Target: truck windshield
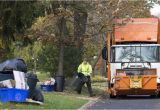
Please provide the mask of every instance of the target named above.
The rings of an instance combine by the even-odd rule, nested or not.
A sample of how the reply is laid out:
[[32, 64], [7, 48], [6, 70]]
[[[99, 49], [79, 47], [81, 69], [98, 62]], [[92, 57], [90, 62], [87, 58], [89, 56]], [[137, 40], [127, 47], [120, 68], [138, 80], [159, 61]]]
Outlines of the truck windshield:
[[117, 47], [112, 47], [111, 50], [111, 62], [160, 62], [160, 56], [159, 58], [160, 54], [160, 47], [158, 46], [115, 46]]

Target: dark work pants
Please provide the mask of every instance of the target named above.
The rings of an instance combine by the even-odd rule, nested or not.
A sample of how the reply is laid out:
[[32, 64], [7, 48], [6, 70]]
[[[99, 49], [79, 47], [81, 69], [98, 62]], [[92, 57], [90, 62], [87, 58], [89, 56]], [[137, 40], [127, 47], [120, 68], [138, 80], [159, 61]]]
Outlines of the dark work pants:
[[90, 76], [87, 76], [88, 80], [89, 81], [85, 82], [82, 80], [77, 90], [78, 93], [81, 94], [81, 91], [84, 84], [86, 83], [88, 90], [89, 94], [92, 95], [93, 93], [91, 85], [91, 80]]

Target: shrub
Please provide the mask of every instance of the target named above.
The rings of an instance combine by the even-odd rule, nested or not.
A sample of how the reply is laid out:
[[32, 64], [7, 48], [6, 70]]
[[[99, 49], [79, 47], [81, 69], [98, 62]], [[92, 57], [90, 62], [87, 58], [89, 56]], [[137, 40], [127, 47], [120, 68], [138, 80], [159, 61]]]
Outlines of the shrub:
[[96, 75], [92, 77], [92, 81], [95, 82], [105, 82], [107, 80], [103, 77], [98, 75]]

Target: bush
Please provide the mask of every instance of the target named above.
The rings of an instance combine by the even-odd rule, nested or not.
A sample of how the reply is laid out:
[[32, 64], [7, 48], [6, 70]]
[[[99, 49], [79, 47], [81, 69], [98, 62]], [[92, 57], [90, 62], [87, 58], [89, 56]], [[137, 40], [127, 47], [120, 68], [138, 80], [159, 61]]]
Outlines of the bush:
[[64, 53], [64, 74], [66, 77], [70, 77], [74, 75], [75, 72], [77, 72], [77, 69], [79, 65], [82, 61], [82, 50], [79, 49], [75, 47], [69, 46], [65, 48]]
[[106, 79], [103, 77], [98, 75], [94, 75], [96, 76], [92, 77], [92, 81], [95, 82], [106, 82]]

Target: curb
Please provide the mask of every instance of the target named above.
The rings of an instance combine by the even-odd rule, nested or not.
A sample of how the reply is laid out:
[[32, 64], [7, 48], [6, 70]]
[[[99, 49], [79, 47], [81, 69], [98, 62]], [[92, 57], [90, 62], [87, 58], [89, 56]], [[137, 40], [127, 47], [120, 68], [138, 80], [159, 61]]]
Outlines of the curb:
[[89, 102], [85, 104], [81, 107], [78, 109], [76, 110], [86, 110], [93, 105], [100, 100], [101, 96], [98, 96], [100, 97], [90, 99], [90, 101]]

